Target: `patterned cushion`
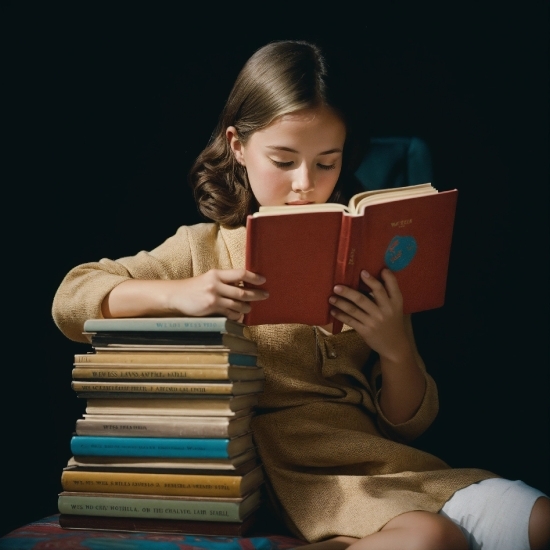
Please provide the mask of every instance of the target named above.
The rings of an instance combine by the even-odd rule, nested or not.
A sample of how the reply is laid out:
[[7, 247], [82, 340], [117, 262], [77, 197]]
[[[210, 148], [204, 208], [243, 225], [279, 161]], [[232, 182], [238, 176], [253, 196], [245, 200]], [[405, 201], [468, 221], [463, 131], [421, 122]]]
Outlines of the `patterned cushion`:
[[0, 550], [147, 550], [285, 550], [307, 543], [285, 535], [277, 535], [255, 534], [245, 537], [230, 537], [141, 533], [62, 529], [59, 524], [57, 513], [14, 530], [0, 539]]

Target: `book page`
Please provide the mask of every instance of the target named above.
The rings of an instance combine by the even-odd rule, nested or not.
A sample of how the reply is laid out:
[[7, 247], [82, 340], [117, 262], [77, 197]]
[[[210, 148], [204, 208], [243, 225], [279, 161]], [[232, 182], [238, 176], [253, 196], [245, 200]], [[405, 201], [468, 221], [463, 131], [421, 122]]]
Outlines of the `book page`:
[[439, 192], [429, 183], [410, 186], [404, 187], [383, 189], [368, 191], [354, 195], [349, 203], [349, 211], [354, 214], [359, 214], [363, 213], [366, 206], [370, 204], [377, 204], [435, 193]]
[[342, 212], [354, 214], [360, 214], [368, 204], [375, 204], [438, 192], [430, 183], [425, 183], [404, 187], [370, 190], [356, 194], [350, 200], [347, 206], [339, 203], [327, 203], [299, 205], [260, 206], [259, 211], [251, 215], [254, 217], [261, 217], [267, 215], [293, 214], [315, 212]]
[[348, 212], [348, 206], [338, 203], [321, 203], [317, 204], [297, 205], [265, 206], [260, 206], [259, 211], [251, 215], [254, 217], [259, 217], [267, 215], [293, 214], [313, 212]]

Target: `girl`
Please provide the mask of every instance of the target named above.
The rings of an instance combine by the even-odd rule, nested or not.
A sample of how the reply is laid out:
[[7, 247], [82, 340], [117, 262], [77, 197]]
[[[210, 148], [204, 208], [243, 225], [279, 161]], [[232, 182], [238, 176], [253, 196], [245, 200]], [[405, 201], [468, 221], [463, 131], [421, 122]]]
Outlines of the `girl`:
[[[345, 330], [333, 336], [329, 327], [294, 325], [268, 325], [251, 327], [267, 379], [253, 427], [258, 450], [266, 471], [271, 499], [293, 534], [317, 546], [372, 550], [379, 549], [464, 550], [471, 548], [513, 550], [546, 548], [550, 539], [550, 499], [519, 481], [507, 481], [488, 471], [473, 469], [453, 469], [439, 459], [405, 444], [426, 430], [438, 412], [437, 389], [416, 349], [410, 316], [403, 316], [401, 294], [394, 275], [386, 270], [379, 281], [365, 272], [361, 275], [372, 291], [370, 298], [349, 288], [336, 286], [331, 300], [333, 317], [345, 323]], [[199, 211], [212, 222], [183, 227], [156, 249], [116, 260], [105, 259], [76, 267], [67, 274], [54, 297], [53, 314], [57, 326], [72, 340], [83, 341], [82, 330], [85, 319], [103, 317], [223, 315], [238, 320], [259, 300], [269, 299], [265, 291], [240, 284], [260, 285], [266, 279], [244, 269], [245, 219], [261, 205], [291, 205], [343, 200], [356, 190], [352, 188], [354, 161], [361, 152], [361, 138], [330, 80], [324, 59], [316, 45], [298, 41], [283, 41], [267, 44], [248, 60], [235, 82], [211, 140], [191, 169], [190, 180]]]

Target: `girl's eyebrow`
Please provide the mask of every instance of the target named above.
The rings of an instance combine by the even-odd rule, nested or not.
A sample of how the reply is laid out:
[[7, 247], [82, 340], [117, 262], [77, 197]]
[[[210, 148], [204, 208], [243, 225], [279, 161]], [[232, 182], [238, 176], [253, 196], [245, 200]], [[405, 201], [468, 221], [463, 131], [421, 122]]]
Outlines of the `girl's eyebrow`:
[[[299, 153], [299, 151], [293, 149], [288, 147], [282, 146], [267, 146], [268, 149], [283, 151], [294, 153]], [[338, 148], [335, 148], [319, 153], [319, 155], [327, 155], [335, 153], [342, 153], [342, 149]]]

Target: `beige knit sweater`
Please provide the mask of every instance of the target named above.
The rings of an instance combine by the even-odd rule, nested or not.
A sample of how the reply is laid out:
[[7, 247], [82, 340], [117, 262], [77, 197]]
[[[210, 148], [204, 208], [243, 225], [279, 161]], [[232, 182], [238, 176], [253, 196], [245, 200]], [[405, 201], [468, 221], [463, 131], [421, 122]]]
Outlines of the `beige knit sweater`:
[[[436, 416], [438, 408], [437, 390], [433, 379], [426, 373], [427, 390], [418, 412], [406, 423], [394, 425], [385, 418], [379, 406], [375, 383], [379, 372], [377, 364], [370, 373], [363, 370], [371, 350], [352, 329], [336, 335], [328, 335], [318, 328], [304, 325], [265, 325], [252, 328], [252, 336], [258, 342], [259, 362], [265, 369], [266, 384], [253, 425], [254, 435], [268, 478], [271, 497], [288, 525], [298, 537], [313, 542], [337, 535], [363, 537], [378, 530], [392, 518], [407, 511], [422, 510], [437, 512], [456, 490], [496, 474], [478, 469], [452, 469], [440, 459], [405, 444], [425, 431]], [[199, 224], [181, 229], [156, 249], [114, 261], [106, 259], [81, 265], [70, 271], [61, 283], [53, 301], [53, 317], [60, 330], [71, 340], [85, 341], [82, 331], [85, 319], [101, 317], [101, 302], [116, 285], [130, 278], [153, 279], [172, 279], [196, 276], [213, 268], [230, 269], [244, 266], [245, 228], [227, 229], [214, 224]]]

